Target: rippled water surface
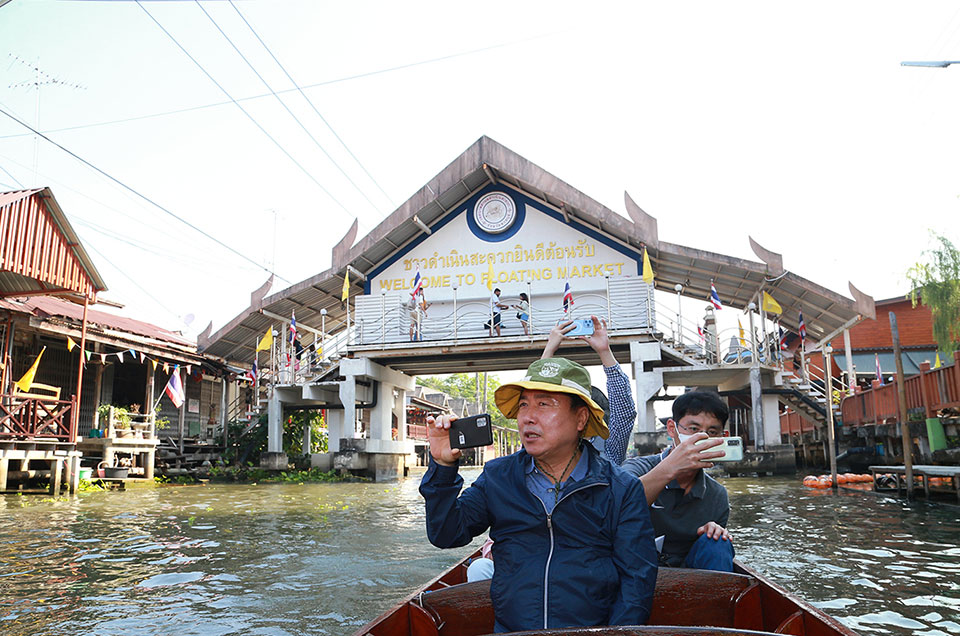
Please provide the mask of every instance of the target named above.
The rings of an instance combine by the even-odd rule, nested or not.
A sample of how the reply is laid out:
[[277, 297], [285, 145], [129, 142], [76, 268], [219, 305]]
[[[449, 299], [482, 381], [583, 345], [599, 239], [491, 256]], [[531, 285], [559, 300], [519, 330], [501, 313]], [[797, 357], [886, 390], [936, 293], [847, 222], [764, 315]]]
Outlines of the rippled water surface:
[[[0, 495], [0, 634], [270, 634], [349, 634], [466, 554], [471, 548], [441, 552], [426, 543], [417, 476], [394, 484], [212, 485], [84, 494], [61, 502], [38, 496]], [[864, 634], [960, 634], [960, 508], [903, 502], [857, 493], [834, 495], [802, 488], [796, 479], [725, 479], [734, 509], [731, 519], [739, 558]]]

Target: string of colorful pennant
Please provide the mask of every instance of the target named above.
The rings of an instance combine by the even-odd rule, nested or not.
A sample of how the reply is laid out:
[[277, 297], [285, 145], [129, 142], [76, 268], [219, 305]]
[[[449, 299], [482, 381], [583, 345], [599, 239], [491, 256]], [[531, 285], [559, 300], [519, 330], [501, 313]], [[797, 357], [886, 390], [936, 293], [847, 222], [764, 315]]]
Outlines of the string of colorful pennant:
[[[154, 373], [160, 365], [164, 373], [170, 373], [171, 368], [178, 368], [179, 364], [160, 361], [134, 349], [129, 349], [111, 352], [95, 352], [87, 350], [82, 351], [88, 363], [96, 356], [101, 364], [106, 365], [108, 358], [115, 357], [120, 363], [124, 363], [124, 357], [128, 355], [135, 361], [151, 364], [151, 369]], [[80, 347], [78, 343], [68, 336], [67, 339], [67, 348], [71, 353], [75, 348]], [[192, 375], [192, 365], [183, 365], [188, 375]]]

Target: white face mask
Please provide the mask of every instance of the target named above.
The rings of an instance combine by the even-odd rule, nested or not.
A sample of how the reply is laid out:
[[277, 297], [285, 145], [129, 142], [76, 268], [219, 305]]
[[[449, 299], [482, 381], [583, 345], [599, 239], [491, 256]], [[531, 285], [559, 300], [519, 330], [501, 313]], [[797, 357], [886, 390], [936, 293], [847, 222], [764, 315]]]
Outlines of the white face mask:
[[693, 437], [693, 434], [686, 434], [680, 433], [677, 428], [676, 433], [678, 440], [675, 440], [675, 445], [679, 446], [681, 444], [692, 437]]

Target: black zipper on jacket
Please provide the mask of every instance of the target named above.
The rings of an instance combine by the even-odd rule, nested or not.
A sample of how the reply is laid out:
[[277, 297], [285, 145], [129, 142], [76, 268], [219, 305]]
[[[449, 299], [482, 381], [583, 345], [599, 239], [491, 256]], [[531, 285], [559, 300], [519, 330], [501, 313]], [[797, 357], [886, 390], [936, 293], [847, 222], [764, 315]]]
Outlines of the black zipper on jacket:
[[[539, 498], [535, 496], [544, 508], [546, 516], [546, 521], [550, 539], [550, 548], [546, 562], [543, 582], [544, 586], [543, 623], [543, 629], [549, 629], [548, 624], [548, 596], [549, 598], [548, 585], [549, 572], [554, 548], [554, 537], [552, 523], [552, 513], [547, 513], [545, 504]], [[564, 494], [559, 498], [554, 507], [554, 512], [560, 502], [577, 492], [596, 486], [610, 486], [609, 482], [599, 481], [582, 485]]]

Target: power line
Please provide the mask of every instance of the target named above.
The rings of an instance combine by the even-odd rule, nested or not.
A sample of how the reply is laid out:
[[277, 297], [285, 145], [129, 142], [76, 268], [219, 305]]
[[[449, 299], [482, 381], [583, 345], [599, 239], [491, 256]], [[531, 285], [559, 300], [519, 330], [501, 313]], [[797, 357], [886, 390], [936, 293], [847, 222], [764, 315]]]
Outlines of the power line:
[[[547, 37], [552, 34], [544, 34], [534, 37], [510, 42], [419, 61], [393, 67], [371, 71], [306, 85], [300, 87], [275, 91], [278, 95], [353, 80], [447, 60], [523, 43], [530, 41]], [[153, 118], [179, 114], [237, 103], [270, 97], [270, 92], [246, 97], [238, 97], [233, 100], [212, 103], [108, 121], [91, 123], [48, 130], [47, 133], [63, 132], [130, 122]], [[0, 139], [27, 136], [27, 133], [0, 136]]]
[[1, 166], [0, 165], [0, 169], [15, 182], [21, 189], [25, 189], [25, 186], [18, 180], [7, 170]]
[[185, 219], [104, 171], [30, 126], [0, 107], [0, 113], [11, 119], [90, 168], [170, 216], [248, 262], [286, 282], [290, 282], [222, 241], [191, 223]]
[[310, 132], [307, 128], [285, 103], [241, 51], [209, 13], [204, 9], [199, 0], [195, 0], [196, 4], [235, 51], [287, 112], [306, 134], [309, 138], [333, 164], [348, 181], [378, 213], [383, 213], [379, 208], [353, 180]]
[[[152, 225], [144, 221], [143, 218], [135, 216], [120, 209], [107, 204], [85, 193], [70, 186], [47, 174], [40, 172], [39, 174], [47, 184], [56, 184], [61, 187], [89, 200], [105, 209], [116, 213], [142, 225], [152, 232], [162, 234], [172, 239], [177, 240], [181, 239], [176, 234], [162, 227]], [[4, 155], [0, 154], [0, 159], [4, 159], [26, 170], [30, 170], [27, 166]], [[124, 197], [129, 196], [126, 192], [123, 192]]]
[[230, 4], [277, 65], [283, 72], [299, 93], [310, 106], [316, 114], [368, 177], [392, 205], [397, 205], [382, 187], [351, 150], [329, 123], [322, 115], [314, 104], [274, 54], [250, 23], [240, 11], [233, 1], [229, 0]]
[[227, 96], [262, 133], [270, 139], [285, 156], [289, 159], [334, 202], [342, 209], [350, 215], [350, 211], [311, 174], [268, 132], [256, 120], [223, 86], [216, 81], [213, 77], [179, 42], [143, 5], [141, 0], [136, 0], [137, 4], [170, 39], [210, 80], [216, 86]]
[[135, 286], [160, 307], [179, 320], [180, 316], [170, 309], [143, 287], [121, 268], [116, 265], [110, 260], [99, 250], [88, 241], [86, 245], [92, 249], [104, 261], [131, 282]]

